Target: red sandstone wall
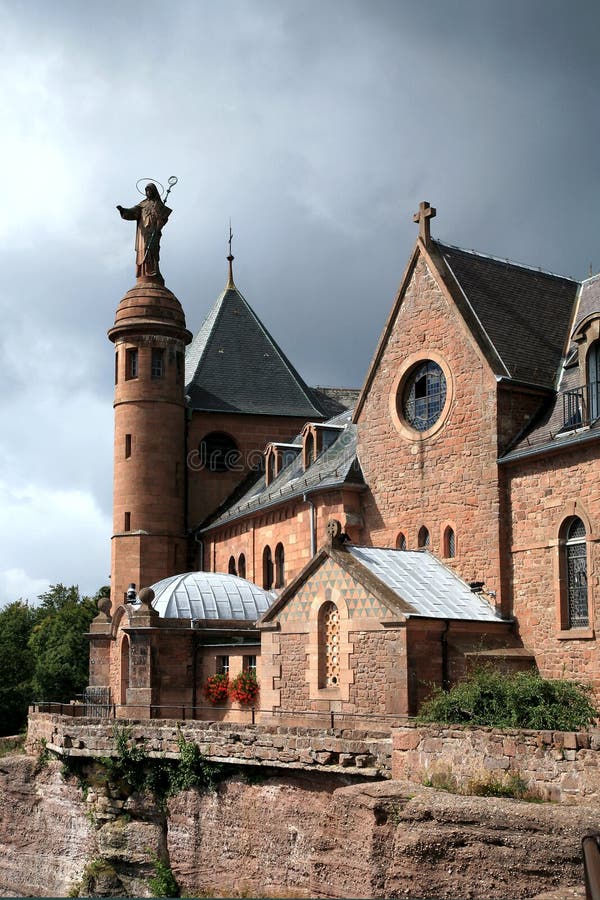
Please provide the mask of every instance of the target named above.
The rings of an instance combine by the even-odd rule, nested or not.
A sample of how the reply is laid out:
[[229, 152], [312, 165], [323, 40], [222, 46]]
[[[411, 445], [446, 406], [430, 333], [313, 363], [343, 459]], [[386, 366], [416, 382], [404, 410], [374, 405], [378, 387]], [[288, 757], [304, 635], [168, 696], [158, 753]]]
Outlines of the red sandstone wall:
[[[444, 295], [421, 257], [414, 272], [359, 419], [359, 457], [370, 492], [364, 496], [365, 537], [372, 545], [394, 547], [399, 530], [406, 535], [409, 549], [416, 547], [419, 529], [424, 524], [430, 532], [432, 553], [442, 557], [442, 534], [446, 523], [454, 526], [457, 542], [457, 557], [449, 562], [465, 580], [484, 580], [487, 589], [500, 592], [499, 500], [497, 466], [496, 380], [455, 307]], [[429, 438], [410, 440], [395, 427], [390, 405], [400, 368], [413, 353], [426, 360], [433, 353], [444, 360], [451, 374], [452, 405], [444, 425]]]
[[[205, 555], [204, 566], [206, 570], [228, 572], [229, 557], [233, 555], [237, 563], [241, 553], [245, 554], [247, 579], [263, 586], [263, 554], [265, 547], [269, 544], [274, 558], [276, 543], [283, 543], [285, 555], [285, 584], [289, 583], [302, 569], [311, 558], [311, 530], [309, 505], [300, 500], [226, 526], [205, 538]], [[333, 491], [311, 498], [315, 505], [315, 527], [317, 548], [325, 541], [327, 521], [332, 518], [340, 520], [344, 527], [356, 541], [359, 531], [355, 525], [348, 525], [347, 520], [350, 515], [352, 521], [360, 515], [360, 494], [354, 491]]]
[[[598, 444], [577, 450], [526, 460], [505, 468], [506, 492], [510, 499], [508, 527], [511, 540], [512, 558], [511, 577], [514, 596], [514, 613], [518, 620], [520, 633], [526, 646], [534, 651], [540, 671], [545, 677], [570, 677], [592, 681], [600, 695], [600, 671], [596, 635], [600, 622], [598, 607], [600, 576], [600, 485], [598, 461]], [[588, 525], [588, 598], [591, 629], [578, 633], [561, 630], [558, 538], [561, 523], [570, 515], [579, 515]]]
[[[196, 527], [227, 498], [247, 474], [249, 470], [261, 464], [266, 444], [271, 441], [289, 441], [300, 432], [306, 420], [302, 418], [224, 414], [194, 412], [188, 433], [188, 492], [189, 500], [188, 521], [189, 527]], [[200, 458], [196, 453], [203, 438], [212, 431], [224, 432], [236, 440], [241, 456], [240, 462], [235, 471], [222, 472], [212, 472], [200, 467]]]

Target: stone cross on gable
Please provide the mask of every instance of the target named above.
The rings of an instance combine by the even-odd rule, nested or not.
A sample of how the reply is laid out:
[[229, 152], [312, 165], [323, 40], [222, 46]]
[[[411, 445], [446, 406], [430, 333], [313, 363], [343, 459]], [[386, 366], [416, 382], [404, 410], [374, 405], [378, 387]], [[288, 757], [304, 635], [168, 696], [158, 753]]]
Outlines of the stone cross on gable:
[[429, 202], [423, 200], [419, 205], [419, 211], [413, 215], [413, 221], [419, 224], [419, 236], [427, 247], [431, 241], [430, 228], [430, 219], [436, 216], [436, 209], [430, 206]]

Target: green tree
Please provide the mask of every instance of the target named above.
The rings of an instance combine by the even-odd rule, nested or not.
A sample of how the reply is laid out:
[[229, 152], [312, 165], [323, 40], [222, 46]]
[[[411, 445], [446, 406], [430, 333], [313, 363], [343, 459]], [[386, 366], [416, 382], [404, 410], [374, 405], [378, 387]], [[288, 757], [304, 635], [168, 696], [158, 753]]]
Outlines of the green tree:
[[31, 682], [34, 666], [33, 654], [28, 645], [37, 617], [37, 610], [19, 599], [0, 610], [0, 733], [6, 735], [17, 733], [25, 727], [27, 716], [27, 707], [31, 700]]
[[88, 682], [88, 667], [89, 645], [84, 635], [98, 611], [95, 598], [81, 597], [77, 586], [67, 587], [59, 583], [39, 597], [41, 604], [38, 610], [38, 617], [29, 641], [29, 648], [35, 659], [32, 681], [34, 699], [67, 702], [83, 691]]

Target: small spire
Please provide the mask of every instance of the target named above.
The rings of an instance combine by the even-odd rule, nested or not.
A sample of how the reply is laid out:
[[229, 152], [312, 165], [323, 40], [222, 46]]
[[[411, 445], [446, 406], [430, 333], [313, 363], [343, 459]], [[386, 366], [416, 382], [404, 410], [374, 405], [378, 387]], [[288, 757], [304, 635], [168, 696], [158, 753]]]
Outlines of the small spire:
[[231, 251], [232, 241], [233, 235], [231, 227], [231, 220], [230, 218], [229, 227], [229, 254], [227, 258], [229, 265], [229, 273], [228, 282], [226, 286], [226, 290], [232, 289], [236, 289], [233, 277], [233, 269], [232, 265], [234, 258]]

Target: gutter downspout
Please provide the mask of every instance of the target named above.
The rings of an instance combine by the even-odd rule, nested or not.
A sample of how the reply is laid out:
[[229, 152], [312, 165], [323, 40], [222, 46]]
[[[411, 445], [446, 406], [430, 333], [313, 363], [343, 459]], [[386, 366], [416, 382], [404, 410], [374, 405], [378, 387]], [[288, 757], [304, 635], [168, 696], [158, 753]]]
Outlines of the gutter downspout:
[[310, 512], [310, 550], [311, 558], [316, 555], [316, 544], [315, 521], [315, 504], [305, 492], [303, 495], [303, 501], [308, 504]]

